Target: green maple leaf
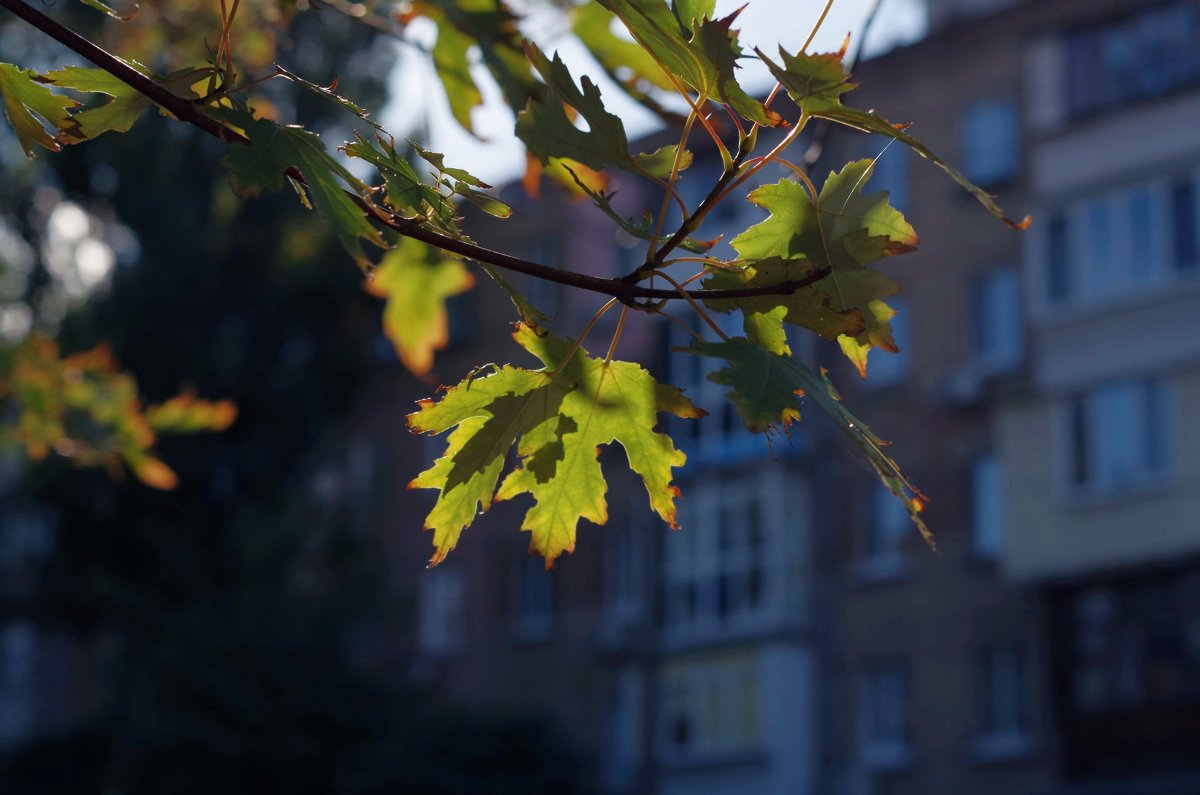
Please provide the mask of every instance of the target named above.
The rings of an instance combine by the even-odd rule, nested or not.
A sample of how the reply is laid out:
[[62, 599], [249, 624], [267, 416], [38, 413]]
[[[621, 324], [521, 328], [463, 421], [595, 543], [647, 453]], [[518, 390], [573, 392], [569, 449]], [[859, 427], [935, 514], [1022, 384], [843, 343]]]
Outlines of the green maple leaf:
[[649, 52], [665, 74], [676, 76], [700, 95], [702, 101], [715, 99], [728, 104], [745, 117], [762, 125], [775, 126], [782, 119], [745, 92], [737, 82], [734, 73], [741, 53], [736, 32], [730, 28], [738, 13], [713, 21], [714, 3], [703, 0], [677, 0], [671, 7], [661, 0], [596, 0], [599, 4], [619, 18], [645, 50]]
[[[705, 299], [705, 306], [725, 315], [740, 308], [748, 328], [766, 323], [769, 314], [779, 323], [787, 323], [807, 328], [831, 340], [837, 340], [841, 335], [858, 336], [865, 328], [861, 311], [854, 308], [838, 310], [832, 306], [829, 295], [809, 284], [788, 294], [766, 295], [737, 299]], [[715, 270], [701, 285], [706, 289], [732, 289], [776, 286], [808, 277], [818, 268], [808, 260], [774, 257], [747, 262], [737, 270]], [[756, 334], [766, 333], [760, 329]]]
[[318, 135], [299, 127], [281, 125], [273, 121], [253, 118], [249, 113], [227, 109], [209, 109], [210, 114], [243, 130], [249, 141], [248, 145], [232, 145], [222, 161], [228, 170], [231, 183], [238, 195], [253, 196], [264, 190], [278, 190], [283, 184], [286, 170], [295, 167], [305, 177], [306, 186], [294, 185], [307, 207], [309, 195], [319, 211], [329, 219], [340, 242], [361, 265], [370, 266], [359, 242], [364, 239], [382, 248], [388, 247], [380, 233], [367, 219], [346, 189], [362, 196], [368, 187], [333, 158], [325, 149]]
[[[98, 106], [73, 113], [75, 125], [64, 137], [71, 137], [73, 143], [92, 139], [108, 131], [127, 132], [144, 111], [155, 104], [150, 99], [103, 69], [68, 67], [45, 74], [44, 79], [55, 85], [73, 90], [104, 95], [112, 99]], [[212, 70], [205, 68], [187, 68], [175, 72], [162, 79], [154, 78], [155, 82], [180, 96], [194, 99], [199, 96], [189, 88]], [[129, 65], [150, 77], [148, 69], [135, 62]]]
[[57, 94], [40, 82], [37, 73], [5, 63], [0, 63], [0, 91], [9, 123], [27, 157], [33, 158], [33, 143], [55, 152], [62, 150], [59, 138], [63, 133], [73, 131], [76, 123], [68, 111], [80, 104], [69, 97]]
[[614, 74], [623, 69], [630, 69], [637, 79], [644, 80], [661, 89], [669, 91], [673, 89], [673, 85], [648, 52], [637, 44], [615, 35], [612, 31], [612, 21], [617, 18], [612, 12], [599, 4], [590, 2], [573, 8], [571, 15], [573, 31], [607, 71]]
[[387, 300], [384, 311], [384, 328], [403, 363], [414, 373], [423, 374], [429, 371], [433, 363], [434, 351], [445, 347], [449, 339], [446, 299], [470, 289], [475, 281], [461, 261], [449, 257], [427, 244], [405, 237], [396, 248], [386, 253], [365, 284], [369, 293]]
[[415, 487], [439, 489], [439, 498], [425, 526], [435, 532], [435, 562], [442, 560], [479, 510], [489, 508], [506, 453], [519, 438], [520, 466], [505, 479], [494, 499], [507, 499], [529, 492], [535, 499], [521, 526], [531, 533], [531, 549], [545, 557], [548, 567], [559, 554], [573, 550], [579, 519], [600, 523], [607, 521], [606, 484], [598, 459], [599, 447], [617, 442], [624, 448], [630, 467], [645, 483], [653, 511], [674, 526], [676, 489], [672, 483], [672, 470], [687, 460], [667, 435], [654, 430], [659, 411], [692, 418], [703, 415], [678, 389], [658, 384], [643, 368], [631, 363], [593, 359], [582, 349], [577, 350], [567, 365], [556, 372], [572, 346], [566, 341], [521, 324], [513, 338], [546, 365], [540, 371], [508, 367], [449, 389], [439, 402], [427, 402], [409, 419], [413, 429], [434, 434], [456, 426], [446, 455], [411, 484]]
[[924, 507], [924, 498], [903, 473], [898, 464], [883, 449], [888, 445], [844, 407], [837, 392], [824, 373], [816, 374], [788, 352], [780, 340], [756, 340], [738, 337], [718, 342], [694, 342], [685, 352], [724, 359], [728, 366], [709, 375], [711, 381], [731, 388], [729, 396], [749, 430], [761, 433], [775, 427], [783, 427], [800, 418], [798, 398], [809, 398], [828, 415], [839, 429], [861, 453], [883, 483], [905, 507], [911, 519], [929, 543], [933, 544], [932, 535], [920, 515]]
[[[526, 48], [529, 59], [546, 82], [547, 91], [541, 98], [531, 99], [517, 117], [516, 134], [543, 163], [552, 157], [568, 158], [599, 170], [613, 163], [632, 170], [634, 165], [628, 150], [628, 139], [621, 119], [604, 109], [599, 90], [586, 75], [581, 81], [582, 91], [575, 83], [566, 67], [556, 53], [551, 61], [531, 42]], [[589, 129], [585, 131], [575, 126], [564, 108], [564, 103], [574, 109], [587, 122]]]
[[386, 190], [385, 201], [391, 209], [408, 218], [424, 217], [440, 229], [457, 235], [456, 211], [453, 203], [431, 185], [424, 182], [408, 160], [398, 153], [393, 142], [378, 134], [371, 140], [356, 133], [356, 140], [341, 147], [348, 156], [365, 160], [376, 168], [383, 179]]
[[790, 55], [781, 49], [782, 67], [760, 51], [756, 53], [796, 103], [811, 116], [824, 119], [865, 132], [883, 135], [904, 144], [935, 165], [966, 190], [992, 214], [1013, 228], [1024, 230], [1032, 220], [1028, 216], [1019, 222], [1009, 219], [995, 201], [995, 197], [977, 186], [919, 141], [903, 132], [904, 125], [896, 125], [871, 112], [849, 107], [841, 103], [841, 96], [856, 87], [849, 79], [842, 60], [844, 53]]
[[442, 85], [453, 116], [466, 131], [474, 132], [471, 116], [472, 110], [483, 103], [483, 96], [471, 73], [470, 50], [476, 42], [471, 36], [455, 27], [447, 18], [445, 14], [434, 8], [428, 8], [425, 14], [437, 24], [437, 38], [431, 53], [435, 71]]
[[[804, 292], [798, 297], [807, 303], [793, 308], [788, 320], [828, 336], [834, 330], [845, 354], [865, 377], [868, 352], [875, 347], [897, 352], [889, 321], [895, 313], [882, 300], [900, 291], [897, 285], [880, 271], [865, 267], [878, 259], [913, 250], [918, 240], [915, 232], [899, 212], [890, 206], [886, 192], [863, 193], [874, 168], [870, 159], [849, 163], [841, 172], [831, 173], [814, 201], [803, 185], [787, 180], [759, 187], [747, 198], [772, 213], [768, 219], [746, 230], [731, 242], [735, 249], [752, 263], [758, 260], [809, 260], [829, 269], [830, 275], [813, 285], [812, 292], [827, 297], [827, 303]], [[837, 330], [833, 323], [842, 321], [859, 323], [858, 332], [849, 327]]]

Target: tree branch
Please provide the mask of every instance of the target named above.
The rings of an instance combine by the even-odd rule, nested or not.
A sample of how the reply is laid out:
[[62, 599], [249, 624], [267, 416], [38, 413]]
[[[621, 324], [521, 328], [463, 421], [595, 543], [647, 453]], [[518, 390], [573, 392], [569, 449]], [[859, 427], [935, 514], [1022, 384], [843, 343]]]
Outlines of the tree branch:
[[[644, 287], [629, 277], [618, 279], [596, 277], [549, 267], [441, 234], [414, 221], [394, 215], [354, 192], [345, 191], [368, 217], [403, 235], [447, 251], [503, 269], [521, 273], [564, 285], [611, 296], [637, 309], [636, 299], [672, 300], [687, 297], [700, 300], [727, 299], [790, 294], [829, 275], [829, 268], [818, 269], [797, 280], [764, 287], [738, 289], [682, 291]], [[206, 114], [197, 103], [174, 94], [114, 55], [20, 0], [0, 0], [0, 6], [161, 106], [177, 118], [223, 141], [245, 144], [247, 139]], [[685, 227], [696, 222], [709, 208], [711, 193], [674, 236], [660, 250], [654, 266], [687, 235]], [[303, 182], [303, 176], [295, 167], [286, 171], [292, 178]]]

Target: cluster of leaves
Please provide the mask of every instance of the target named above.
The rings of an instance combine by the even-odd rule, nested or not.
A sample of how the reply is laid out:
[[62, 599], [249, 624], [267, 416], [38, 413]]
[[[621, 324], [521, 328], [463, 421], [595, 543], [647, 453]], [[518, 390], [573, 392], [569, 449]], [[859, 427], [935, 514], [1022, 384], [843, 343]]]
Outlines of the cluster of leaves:
[[[156, 99], [163, 109], [232, 143], [223, 162], [236, 192], [247, 196], [292, 185], [304, 206], [324, 214], [352, 258], [367, 272], [367, 290], [386, 300], [384, 324], [404, 363], [417, 374], [429, 372], [435, 351], [446, 343], [445, 301], [474, 283], [460, 258], [472, 258], [511, 295], [522, 319], [514, 339], [543, 363], [539, 370], [505, 366], [484, 377], [475, 373], [411, 415], [414, 431], [449, 434], [446, 454], [411, 484], [439, 492], [425, 526], [433, 531], [438, 563], [480, 512], [496, 501], [527, 493], [535, 500], [522, 525], [548, 563], [573, 548], [578, 521], [606, 522], [605, 481], [597, 458], [599, 447], [620, 442], [657, 515], [675, 525], [673, 472], [686, 458], [657, 427], [659, 412], [695, 419], [702, 414], [677, 388], [658, 383], [643, 367], [611, 357], [593, 358], [581, 346], [594, 320], [573, 343], [542, 328], [544, 318], [498, 272], [507, 267], [613, 296], [596, 315], [610, 310], [657, 312], [671, 298], [684, 299], [721, 337], [696, 340], [685, 353], [724, 360], [711, 379], [730, 388], [729, 397], [749, 430], [766, 433], [799, 419], [799, 398], [806, 397], [836, 420], [928, 538], [919, 514], [924, 502], [876, 437], [846, 410], [828, 379], [793, 356], [784, 327], [799, 326], [834, 341], [865, 378], [871, 350], [896, 351], [887, 299], [901, 288], [873, 264], [915, 248], [918, 236], [882, 192], [867, 192], [873, 162], [852, 161], [817, 187], [804, 168], [785, 159], [786, 151], [816, 119], [891, 138], [928, 159], [969, 190], [988, 210], [1011, 225], [993, 200], [894, 123], [842, 103], [853, 87], [841, 53], [780, 52], [780, 64], [755, 49], [799, 111], [790, 119], [741, 87], [735, 74], [744, 52], [731, 15], [717, 19], [713, 0], [594, 0], [571, 11], [572, 29], [626, 94], [669, 119], [662, 95], [671, 91], [687, 101], [678, 143], [650, 152], [633, 152], [621, 118], [606, 107], [599, 87], [586, 76], [577, 81], [563, 61], [522, 38], [516, 15], [500, 0], [420, 0], [387, 21], [402, 27], [421, 16], [438, 28], [431, 57], [459, 122], [467, 129], [483, 94], [466, 64], [475, 50], [517, 114], [516, 133], [528, 149], [533, 178], [543, 170], [590, 198], [627, 232], [647, 242], [644, 264], [620, 280], [587, 279], [477, 247], [461, 228], [458, 205], [464, 199], [501, 218], [512, 212], [477, 179], [416, 145], [408, 156], [356, 105], [281, 68], [238, 87], [230, 37], [237, 3], [222, 18], [220, 45], [210, 62], [159, 78], [123, 61], [42, 74], [0, 64], [0, 86], [9, 118], [26, 153], [128, 129], [150, 102], [135, 78], [147, 78], [170, 96]], [[290, 79], [329, 98], [375, 129], [340, 148], [376, 169], [379, 185], [364, 182], [331, 154], [315, 133], [273, 118], [273, 108], [254, 99], [252, 88], [275, 76]], [[707, 255], [713, 244], [694, 237], [708, 213], [771, 162], [787, 166], [796, 176], [760, 186], [745, 197], [769, 215], [731, 240], [738, 257], [727, 261]], [[662, 209], [634, 221], [613, 210], [604, 191], [604, 171], [613, 167], [638, 175], [663, 189]], [[692, 132], [702, 130], [724, 169], [698, 206], [687, 207], [676, 187], [693, 158]], [[737, 311], [743, 316], [744, 336], [728, 338], [707, 315]], [[98, 106], [82, 107], [50, 86], [110, 98]], [[769, 154], [754, 156], [764, 127], [786, 131]], [[662, 298], [642, 283], [660, 276], [678, 289]], [[679, 205], [682, 221], [672, 233], [665, 227], [672, 201]], [[665, 272], [686, 262], [697, 271], [681, 280]], [[501, 480], [509, 453], [515, 446], [518, 464]], [[677, 247], [702, 256], [670, 258]], [[618, 20], [633, 41], [612, 34]], [[702, 289], [688, 294], [683, 287], [699, 279]], [[734, 119], [732, 137], [718, 113]]]
[[102, 466], [119, 475], [122, 462], [145, 484], [158, 489], [174, 489], [178, 479], [170, 467], [153, 454], [157, 434], [180, 434], [226, 430], [236, 418], [236, 407], [230, 401], [205, 401], [188, 392], [143, 408], [134, 378], [120, 369], [106, 346], [63, 357], [54, 341], [35, 332], [16, 346], [0, 353], [0, 447], [20, 445], [32, 460], [44, 459], [52, 450], [84, 466]]

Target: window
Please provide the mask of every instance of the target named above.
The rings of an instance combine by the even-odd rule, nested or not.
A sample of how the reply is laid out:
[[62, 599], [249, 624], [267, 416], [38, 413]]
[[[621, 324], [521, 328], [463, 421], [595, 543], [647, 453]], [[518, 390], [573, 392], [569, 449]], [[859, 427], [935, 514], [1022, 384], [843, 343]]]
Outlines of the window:
[[1157, 288], [1200, 269], [1200, 243], [1195, 174], [1188, 174], [1182, 179], [1149, 181], [1086, 197], [1054, 209], [1043, 233], [1044, 289], [1047, 303], [1054, 306], [1069, 304], [1101, 304]]
[[1162, 381], [1155, 379], [1113, 382], [1070, 400], [1066, 408], [1068, 464], [1067, 470], [1072, 487], [1084, 493], [1111, 494], [1148, 485], [1164, 477], [1168, 471], [1167, 448], [1168, 443], [1166, 389]]
[[782, 568], [786, 557], [780, 524], [779, 495], [786, 487], [768, 474], [758, 478], [693, 484], [690, 499], [681, 507], [683, 530], [666, 538], [666, 574], [664, 586], [665, 622], [668, 633], [676, 636], [733, 631], [754, 627], [781, 613]]
[[1005, 534], [1002, 471], [999, 459], [995, 454], [989, 452], [976, 458], [971, 467], [972, 489], [972, 530], [971, 541], [972, 553], [978, 558], [985, 560], [995, 560], [1001, 551]]
[[418, 644], [422, 653], [434, 656], [444, 656], [458, 651], [462, 644], [464, 625], [464, 584], [461, 570], [444, 565], [421, 572], [419, 586]]
[[906, 766], [910, 760], [907, 720], [909, 678], [907, 662], [902, 659], [890, 659], [873, 662], [862, 673], [860, 684], [859, 709], [860, 753], [865, 766], [878, 771]]
[[881, 484], [875, 484], [871, 492], [861, 549], [861, 558], [858, 565], [859, 576], [872, 580], [887, 580], [905, 575], [908, 571], [908, 563], [903, 550], [903, 542], [913, 530], [913, 525], [906, 508], [897, 497]]
[[869, 354], [868, 377], [862, 384], [865, 389], [880, 389], [898, 384], [906, 378], [911, 366], [911, 314], [903, 298], [894, 297], [886, 300], [896, 313], [890, 320], [893, 338], [900, 352], [896, 353], [875, 349]]
[[754, 658], [745, 655], [701, 662], [675, 663], [664, 666], [662, 689], [662, 744], [667, 755], [678, 757], [710, 756], [752, 750], [760, 740], [760, 687]]
[[1047, 248], [1046, 256], [1047, 294], [1051, 303], [1059, 303], [1068, 298], [1071, 290], [1069, 231], [1067, 218], [1062, 214], [1052, 216], [1048, 224], [1046, 236]]
[[1078, 590], [1065, 602], [1066, 649], [1071, 685], [1069, 708], [1076, 715], [1134, 711], [1155, 703], [1174, 708], [1189, 704], [1200, 704], [1200, 644], [1195, 636], [1200, 627], [1200, 571], [1186, 570], [1144, 576], [1108, 585], [1095, 585]]
[[972, 328], [971, 338], [974, 362], [983, 370], [996, 371], [1008, 369], [1020, 363], [1023, 346], [1020, 301], [1020, 278], [1016, 268], [1006, 267], [993, 270], [976, 278], [971, 288]]
[[882, 136], [873, 136], [870, 140], [867, 157], [874, 159], [874, 172], [868, 187], [868, 192], [881, 190], [888, 192], [890, 205], [902, 212], [906, 211], [909, 205], [908, 175], [909, 171], [909, 151], [907, 147]]
[[1016, 104], [1011, 99], [989, 99], [970, 104], [965, 110], [963, 122], [964, 169], [967, 177], [974, 182], [983, 185], [994, 185], [1015, 178], [1018, 170], [1018, 142], [1019, 134]]
[[554, 583], [553, 572], [545, 569], [544, 561], [539, 557], [528, 556], [521, 559], [516, 569], [514, 603], [511, 617], [514, 634], [520, 639], [527, 641], [540, 641], [548, 639], [553, 629], [554, 609]]
[[[708, 375], [727, 366], [723, 360], [676, 352], [672, 352], [669, 361], [671, 382], [684, 389], [686, 394], [696, 405], [710, 414], [702, 421], [675, 419], [671, 421], [672, 435], [688, 455], [689, 464], [724, 464], [732, 461], [761, 458], [770, 453], [763, 435], [750, 432], [746, 429], [733, 404], [726, 397], [728, 387], [709, 380]], [[731, 337], [744, 335], [740, 313], [734, 312], [727, 315], [713, 314], [712, 319]], [[687, 348], [694, 337], [672, 323], [667, 334], [671, 348]], [[703, 335], [708, 327], [693, 317], [693, 328]]]
[[1196, 194], [1196, 184], [1192, 178], [1173, 184], [1170, 193], [1172, 229], [1172, 243], [1173, 265], [1178, 270], [1193, 270], [1200, 264], [1200, 241], [1198, 237]]
[[1063, 686], [1062, 719], [1064, 772], [1079, 777], [1149, 776], [1177, 771], [1181, 760], [1195, 759], [1195, 730], [1185, 729], [1162, 731], [1163, 726], [1190, 727], [1200, 718], [1200, 570], [1195, 565], [1141, 573], [1106, 582], [1092, 583], [1064, 592], [1054, 607], [1054, 651]]
[[613, 624], [622, 625], [634, 622], [642, 616], [644, 603], [645, 545], [650, 527], [633, 526], [619, 529], [608, 536], [604, 561], [604, 595], [606, 620]]
[[34, 730], [36, 721], [35, 680], [38, 672], [37, 635], [32, 625], [25, 622], [7, 623], [0, 628], [0, 748], [15, 746], [27, 739]]
[[1200, 35], [1200, 7], [1190, 0], [1175, 0], [1112, 23], [1081, 29], [1067, 35], [1065, 42], [1068, 111], [1073, 116], [1085, 115], [1140, 98], [1159, 96], [1200, 80], [1200, 57], [1194, 43]]
[[989, 645], [980, 650], [976, 663], [976, 708], [977, 734], [982, 737], [1011, 737], [1025, 734], [1028, 729], [1026, 670], [1025, 660], [1021, 646], [1014, 644]]

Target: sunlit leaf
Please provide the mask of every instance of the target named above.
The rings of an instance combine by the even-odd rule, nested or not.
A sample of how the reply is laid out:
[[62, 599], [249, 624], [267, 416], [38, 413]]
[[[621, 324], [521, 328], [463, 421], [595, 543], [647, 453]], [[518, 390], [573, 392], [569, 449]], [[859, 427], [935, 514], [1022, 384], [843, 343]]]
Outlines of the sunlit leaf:
[[661, 0], [597, 0], [598, 3], [621, 19], [635, 39], [647, 50], [665, 72], [676, 77], [706, 100], [714, 99], [727, 103], [746, 118], [763, 125], [773, 126], [781, 121], [779, 115], [767, 109], [742, 89], [734, 75], [741, 52], [736, 33], [731, 26], [738, 12], [718, 20], [712, 20], [713, 6], [706, 2], [676, 2], [673, 8]]
[[436, 249], [418, 241], [404, 238], [398, 247], [386, 253], [366, 282], [368, 292], [387, 301], [384, 311], [384, 327], [404, 365], [416, 374], [424, 374], [431, 369], [435, 351], [445, 347], [449, 339], [446, 299], [469, 289], [475, 281], [461, 261], [447, 257]]
[[[873, 347], [896, 352], [889, 321], [894, 313], [882, 300], [900, 291], [894, 282], [882, 272], [865, 267], [882, 258], [911, 251], [918, 241], [915, 232], [899, 212], [890, 206], [886, 192], [863, 193], [874, 168], [870, 160], [859, 160], [828, 176], [815, 202], [803, 185], [789, 180], [762, 186], [751, 193], [748, 200], [772, 212], [769, 218], [738, 235], [731, 243], [741, 256], [752, 262], [771, 259], [806, 260], [829, 269], [830, 275], [813, 285], [813, 291], [827, 295], [828, 304], [814, 299], [811, 292], [801, 291], [796, 300], [807, 302], [795, 308], [795, 316], [789, 320], [827, 335], [841, 316], [860, 324], [861, 331], [854, 335], [849, 328], [840, 332], [839, 343], [861, 374], [865, 376], [867, 355]], [[816, 313], [805, 317], [803, 309]]]
[[6, 116], [27, 157], [33, 157], [33, 143], [52, 151], [58, 152], [61, 148], [58, 138], [61, 132], [74, 128], [75, 122], [68, 110], [79, 105], [77, 101], [56, 93], [39, 81], [36, 72], [0, 62], [0, 94], [3, 98]]
[[659, 411], [693, 418], [703, 414], [677, 389], [658, 384], [643, 368], [631, 363], [593, 359], [582, 348], [556, 373], [571, 348], [569, 342], [520, 325], [514, 339], [546, 365], [541, 371], [506, 367], [493, 374], [467, 381], [450, 389], [438, 402], [426, 401], [409, 422], [416, 431], [439, 433], [456, 426], [446, 455], [413, 483], [414, 488], [438, 488], [440, 497], [426, 525], [435, 532], [435, 562], [442, 560], [479, 509], [489, 508], [507, 451], [516, 443], [521, 465], [506, 477], [494, 499], [508, 499], [528, 492], [536, 500], [521, 524], [531, 535], [531, 549], [544, 556], [549, 566], [558, 555], [574, 549], [576, 529], [581, 518], [600, 524], [607, 520], [606, 483], [597, 457], [600, 447], [616, 442], [623, 446], [631, 469], [640, 476], [647, 489], [652, 509], [666, 522], [675, 525], [677, 490], [672, 483], [672, 470], [686, 461], [668, 436], [655, 430]]
[[757, 53], [796, 103], [814, 117], [821, 118], [866, 132], [878, 134], [897, 140], [937, 166], [967, 191], [991, 213], [1013, 228], [1024, 229], [1031, 223], [1030, 216], [1018, 222], [1009, 219], [995, 201], [995, 197], [977, 186], [919, 141], [903, 132], [903, 125], [896, 125], [869, 111], [860, 110], [843, 105], [840, 96], [854, 88], [844, 67], [841, 54], [800, 54], [792, 56], [781, 49], [782, 67], [761, 52]]
[[723, 359], [728, 366], [709, 375], [711, 381], [731, 388], [729, 396], [749, 430], [760, 432], [775, 428], [783, 428], [800, 418], [799, 398], [809, 398], [828, 415], [839, 429], [860, 452], [884, 485], [902, 504], [926, 540], [932, 545], [932, 535], [920, 515], [924, 505], [923, 497], [905, 476], [897, 463], [883, 451], [887, 444], [844, 407], [838, 394], [824, 373], [816, 374], [796, 358], [785, 352], [774, 352], [747, 338], [738, 337], [718, 342], [694, 342], [685, 352]]
[[232, 145], [223, 160], [234, 188], [240, 195], [253, 196], [264, 190], [278, 190], [284, 184], [284, 172], [291, 168], [297, 168], [305, 179], [308, 191], [316, 208], [329, 219], [340, 242], [355, 259], [366, 266], [368, 262], [359, 241], [366, 240], [382, 248], [387, 246], [378, 230], [366, 219], [362, 210], [345, 189], [361, 194], [368, 190], [365, 185], [327, 152], [316, 134], [299, 127], [281, 125], [269, 120], [255, 119], [245, 112], [221, 109], [210, 112], [242, 128], [250, 140], [248, 145]]
[[[62, 142], [75, 143], [92, 139], [106, 132], [127, 132], [145, 110], [155, 105], [150, 99], [108, 72], [98, 68], [68, 67], [45, 74], [44, 79], [54, 85], [82, 92], [103, 95], [111, 99], [96, 107], [83, 109], [73, 113], [74, 127], [65, 130], [59, 137]], [[154, 81], [179, 96], [192, 99], [198, 96], [189, 88], [210, 70], [204, 68], [188, 68]], [[148, 69], [133, 62], [132, 67], [149, 76]]]

